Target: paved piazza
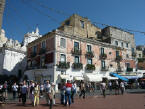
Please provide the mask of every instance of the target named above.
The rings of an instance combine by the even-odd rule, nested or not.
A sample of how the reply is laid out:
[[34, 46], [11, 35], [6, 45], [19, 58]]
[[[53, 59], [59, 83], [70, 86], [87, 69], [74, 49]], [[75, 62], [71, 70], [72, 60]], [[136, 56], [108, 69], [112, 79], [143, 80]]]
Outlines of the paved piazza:
[[[105, 98], [104, 99], [101, 95], [97, 96], [88, 97], [84, 100], [85, 99], [75, 99], [75, 103], [70, 106], [72, 107], [66, 107], [62, 105], [60, 105], [58, 100], [57, 99], [56, 103], [57, 101], [56, 106], [53, 107], [53, 109], [67, 109], [65, 108], [72, 109], [145, 109], [145, 94], [126, 94], [122, 95], [112, 95], [108, 96]], [[41, 101], [40, 105], [36, 107], [32, 107], [28, 101], [27, 104], [25, 107], [23, 106], [19, 103], [9, 103], [6, 105], [2, 107], [0, 107], [0, 109], [35, 109], [33, 108], [38, 109], [49, 109], [49, 108], [45, 103], [45, 101]]]

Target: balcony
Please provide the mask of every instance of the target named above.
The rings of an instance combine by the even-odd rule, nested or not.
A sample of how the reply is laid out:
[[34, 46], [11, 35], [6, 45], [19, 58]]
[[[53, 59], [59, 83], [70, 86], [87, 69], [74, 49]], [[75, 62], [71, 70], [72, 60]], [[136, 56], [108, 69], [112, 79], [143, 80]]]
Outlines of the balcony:
[[60, 63], [56, 66], [61, 69], [66, 69], [70, 68], [70, 62], [58, 62]]
[[38, 54], [34, 52], [32, 52], [30, 57], [33, 58]]
[[83, 64], [81, 63], [73, 63], [72, 66], [73, 69], [83, 69]]
[[132, 57], [136, 57], [136, 53], [134, 51], [132, 54]]
[[101, 71], [108, 71], [108, 68], [107, 67], [103, 67], [102, 66]]
[[94, 57], [94, 53], [91, 51], [87, 52], [86, 52], [85, 56], [88, 58], [93, 58]]
[[132, 72], [133, 70], [133, 68], [127, 68], [126, 71], [128, 72]]
[[46, 53], [46, 49], [45, 48], [41, 48], [39, 52], [39, 55], [45, 54]]
[[105, 54], [100, 54], [100, 59], [102, 60], [103, 58], [103, 60], [107, 58], [107, 55]]
[[117, 62], [122, 61], [122, 56], [116, 56], [116, 61], [119, 61]]
[[71, 51], [73, 55], [81, 55], [82, 53], [83, 52], [79, 49], [74, 49]]
[[93, 64], [87, 64], [86, 66], [86, 70], [90, 70], [94, 71], [95, 69], [95, 65]]

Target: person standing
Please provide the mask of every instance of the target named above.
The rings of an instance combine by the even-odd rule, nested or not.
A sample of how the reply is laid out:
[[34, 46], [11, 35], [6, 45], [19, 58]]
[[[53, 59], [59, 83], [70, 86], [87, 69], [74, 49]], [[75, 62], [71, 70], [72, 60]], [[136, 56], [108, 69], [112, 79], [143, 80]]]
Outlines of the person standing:
[[29, 97], [33, 106], [34, 103], [34, 91], [35, 83], [32, 81], [30, 81], [29, 90], [28, 88], [29, 93]]
[[45, 85], [44, 86], [45, 95], [47, 104], [49, 105], [52, 101], [50, 94], [50, 90], [51, 86], [49, 82], [50, 81], [46, 81]]
[[119, 96], [119, 84], [117, 80], [115, 82], [115, 95], [117, 95], [118, 94]]
[[106, 97], [106, 84], [104, 80], [101, 84], [101, 88], [104, 98]]
[[66, 89], [65, 84], [66, 83], [62, 82], [60, 88], [61, 99], [60, 97], [61, 104], [63, 104], [64, 106], [65, 102], [65, 87]]
[[44, 85], [42, 83], [40, 86], [40, 97], [43, 97]]
[[22, 103], [25, 107], [26, 100], [27, 90], [27, 86], [25, 81], [24, 80], [21, 90], [22, 102]]
[[65, 86], [66, 87], [65, 90], [65, 106], [67, 106], [67, 101], [70, 107], [71, 104], [71, 96], [72, 84], [71, 85], [70, 80], [67, 80], [67, 82]]
[[49, 95], [50, 103], [49, 109], [52, 109], [52, 106], [55, 105], [55, 84], [53, 83], [51, 83], [50, 91]]
[[7, 82], [6, 80], [3, 86], [3, 94], [5, 98], [6, 100], [8, 96], [7, 92], [9, 90], [7, 89], [8, 87]]
[[121, 94], [123, 95], [125, 90], [125, 86], [123, 80], [120, 84]]
[[32, 105], [36, 106], [34, 105], [39, 105], [39, 100], [40, 88], [38, 84], [36, 83], [35, 82], [34, 91], [34, 104]]
[[3, 92], [3, 86], [4, 85], [0, 84], [0, 94], [4, 93]]
[[15, 100], [18, 89], [18, 85], [15, 83], [17, 82], [15, 82], [12, 87], [13, 95], [13, 99]]
[[73, 82], [72, 86], [72, 90], [71, 97], [72, 103], [74, 103], [74, 96], [76, 92], [77, 86], [75, 82]]
[[110, 80], [108, 85], [110, 94], [112, 94], [112, 82]]
[[81, 81], [80, 86], [80, 93], [79, 97], [80, 99], [83, 94], [83, 99], [85, 99], [85, 85], [84, 81]]

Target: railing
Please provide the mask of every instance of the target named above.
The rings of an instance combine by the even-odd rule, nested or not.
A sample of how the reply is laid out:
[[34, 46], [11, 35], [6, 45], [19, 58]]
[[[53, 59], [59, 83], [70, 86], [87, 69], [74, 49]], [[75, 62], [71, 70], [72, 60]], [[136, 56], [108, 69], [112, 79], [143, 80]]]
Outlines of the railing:
[[66, 69], [70, 68], [70, 62], [58, 62], [60, 63], [56, 66], [61, 69]]
[[87, 64], [86, 66], [86, 70], [95, 70], [95, 65], [93, 64]]
[[82, 53], [83, 52], [79, 49], [74, 49], [71, 51], [73, 55], [81, 55]]
[[106, 59], [107, 57], [107, 55], [105, 54], [100, 54], [100, 59]]
[[73, 63], [72, 66], [73, 69], [83, 69], [83, 64], [81, 63]]
[[88, 58], [93, 58], [94, 57], [94, 53], [91, 51], [87, 52], [86, 52], [85, 56]]

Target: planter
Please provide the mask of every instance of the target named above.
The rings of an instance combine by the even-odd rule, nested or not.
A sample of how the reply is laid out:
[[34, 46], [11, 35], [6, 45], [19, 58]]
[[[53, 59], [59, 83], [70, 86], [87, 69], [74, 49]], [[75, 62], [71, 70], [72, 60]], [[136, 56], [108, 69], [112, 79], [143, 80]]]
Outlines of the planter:
[[78, 49], [74, 49], [71, 51], [73, 55], [81, 55], [82, 53], [82, 51]]
[[95, 65], [91, 64], [87, 64], [86, 66], [86, 70], [95, 70]]
[[93, 58], [94, 56], [93, 52], [91, 50], [90, 52], [88, 52], [84, 55], [88, 58]]
[[105, 54], [100, 54], [100, 59], [106, 59], [107, 57], [107, 55]]
[[60, 63], [56, 66], [61, 69], [66, 69], [70, 68], [70, 62], [58, 62]]
[[72, 65], [73, 69], [82, 69], [83, 68], [83, 64], [81, 63], [73, 63]]

